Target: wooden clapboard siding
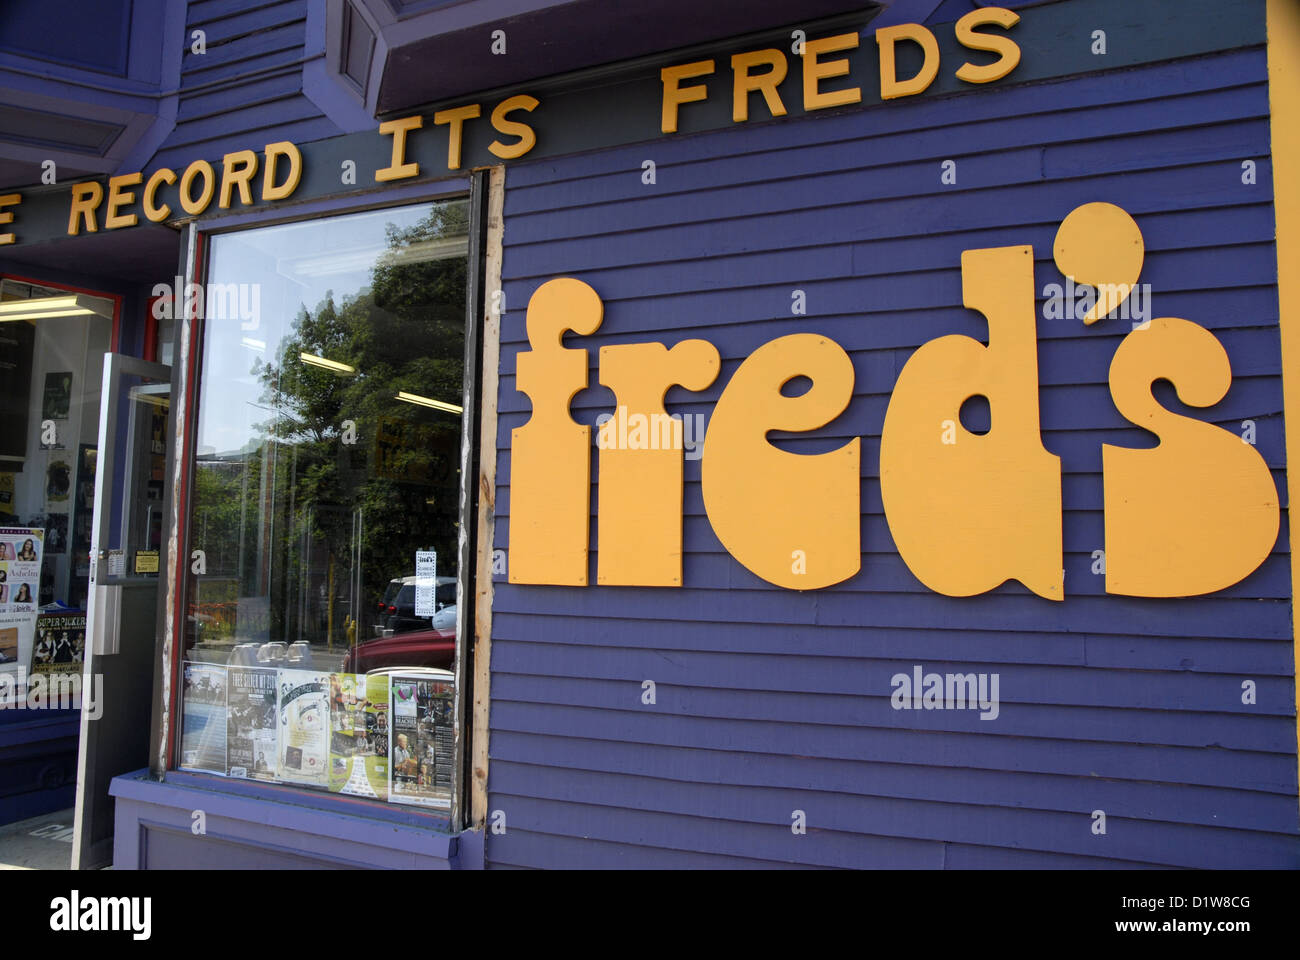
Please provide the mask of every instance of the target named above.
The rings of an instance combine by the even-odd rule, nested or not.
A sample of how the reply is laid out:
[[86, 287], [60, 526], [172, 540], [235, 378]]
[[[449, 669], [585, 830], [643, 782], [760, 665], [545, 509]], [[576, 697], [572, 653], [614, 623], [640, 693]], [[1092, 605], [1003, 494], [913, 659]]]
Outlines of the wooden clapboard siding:
[[[184, 165], [197, 156], [215, 160], [228, 151], [260, 147], [261, 143], [285, 140], [301, 143], [336, 135], [339, 130], [303, 92], [303, 61], [306, 54], [306, 24], [308, 0], [274, 0], [265, 3], [242, 0], [200, 0], [187, 5], [186, 48], [182, 60], [176, 126], [155, 157], [153, 165]], [[192, 50], [194, 30], [204, 30], [207, 51], [199, 55]]]
[[[495, 548], [509, 549], [511, 431], [528, 420], [530, 403], [514, 386], [528, 297], [544, 280], [568, 274], [590, 283], [606, 302], [603, 329], [568, 345], [588, 349], [591, 385], [573, 399], [574, 419], [591, 425], [614, 399], [598, 382], [597, 351], [606, 344], [705, 337], [720, 349], [724, 370], [708, 391], [670, 390], [669, 411], [707, 416], [737, 365], [763, 342], [797, 331], [823, 332], [851, 352], [857, 379], [849, 409], [821, 432], [772, 435], [783, 448], [813, 454], [862, 435], [862, 571], [844, 584], [807, 594], [778, 589], [754, 576], [724, 551], [704, 514], [698, 461], [686, 461], [682, 589], [494, 585], [489, 808], [506, 813], [507, 832], [486, 838], [491, 866], [1293, 867], [1300, 863], [1289, 538], [1285, 521], [1271, 557], [1243, 582], [1211, 596], [1164, 602], [1109, 596], [1090, 566], [1103, 543], [1101, 444], [1149, 448], [1154, 438], [1120, 418], [1107, 391], [1108, 366], [1128, 322], [1039, 319], [1042, 442], [1062, 460], [1065, 602], [1052, 604], [1012, 582], [978, 598], [944, 598], [921, 586], [894, 550], [878, 485], [880, 426], [897, 373], [920, 343], [950, 333], [986, 338], [986, 320], [961, 306], [960, 252], [977, 247], [1032, 243], [1037, 289], [1062, 281], [1050, 257], [1056, 226], [1075, 205], [1101, 199], [1129, 209], [1145, 233], [1151, 316], [1182, 316], [1214, 330], [1231, 358], [1235, 382], [1220, 405], [1194, 412], [1157, 387], [1162, 403], [1237, 432], [1250, 419], [1285, 506], [1285, 466], [1265, 51], [1254, 47], [1180, 62], [773, 123], [513, 166], [505, 198]], [[889, 678], [917, 663], [931, 671], [1000, 674], [1001, 716], [985, 722], [973, 711], [894, 711]], [[791, 290], [807, 292], [807, 316], [790, 316]], [[958, 184], [941, 186], [939, 164], [956, 160]], [[1257, 682], [1258, 703], [1241, 704], [1241, 680]], [[791, 833], [792, 810], [806, 811], [808, 835]], [[641, 682], [657, 682], [657, 704], [641, 704]], [[1107, 811], [1107, 835], [1090, 832], [1095, 809]], [[1257, 183], [1240, 182], [1244, 159], [1257, 162]], [[655, 160], [657, 184], [641, 183], [642, 161]], [[599, 552], [593, 488], [591, 566]]]

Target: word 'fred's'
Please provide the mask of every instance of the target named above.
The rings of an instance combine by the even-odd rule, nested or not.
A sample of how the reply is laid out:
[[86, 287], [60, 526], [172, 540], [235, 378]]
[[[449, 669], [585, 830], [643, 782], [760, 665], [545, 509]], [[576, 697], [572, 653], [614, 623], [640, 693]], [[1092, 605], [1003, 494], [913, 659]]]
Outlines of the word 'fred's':
[[[954, 334], [923, 344], [905, 364], [892, 393], [881, 432], [880, 486], [889, 531], [907, 567], [930, 589], [949, 596], [976, 596], [1014, 578], [1045, 599], [1064, 599], [1061, 461], [1042, 446], [1039, 418], [1035, 292], [1032, 246], [966, 250], [961, 257], [963, 304], [987, 318], [989, 343]], [[1218, 426], [1165, 410], [1150, 392], [1155, 380], [1170, 380], [1184, 404], [1206, 408], [1221, 401], [1232, 382], [1228, 356], [1213, 333], [1188, 320], [1164, 316], [1142, 324], [1123, 337], [1109, 368], [1110, 397], [1124, 419], [1160, 437], [1154, 449], [1102, 445], [1106, 592], [1147, 598], [1209, 594], [1242, 580], [1262, 564], [1279, 534], [1279, 501], [1269, 467], [1253, 446]], [[759, 577], [784, 588], [815, 589], [845, 581], [860, 570], [861, 438], [819, 455], [793, 454], [768, 442], [769, 431], [805, 432], [822, 428], [844, 412], [853, 396], [855, 369], [846, 351], [826, 336], [801, 332], [764, 343], [740, 364], [716, 403], [703, 443], [700, 483], [709, 523], [729, 554]], [[583, 586], [588, 583], [592, 429], [571, 419], [569, 402], [588, 385], [588, 350], [564, 346], [564, 334], [592, 335], [603, 323], [603, 302], [589, 285], [562, 277], [543, 284], [529, 301], [526, 322], [530, 349], [518, 355], [517, 388], [532, 400], [532, 417], [511, 434], [510, 582]], [[683, 440], [679, 429], [663, 444], [630, 444], [599, 438], [597, 583], [627, 586], [682, 586]], [[1085, 324], [1110, 315], [1139, 280], [1145, 249], [1139, 228], [1123, 209], [1107, 203], [1088, 203], [1066, 216], [1055, 239], [1055, 264], [1070, 281], [1098, 287]], [[720, 353], [707, 340], [687, 339], [670, 348], [658, 342], [604, 346], [599, 353], [599, 382], [613, 392], [620, 415], [663, 422], [665, 393], [674, 385], [701, 392], [720, 374]], [[961, 427], [960, 408], [974, 395], [988, 398], [992, 427], [980, 435]], [[785, 396], [781, 388], [799, 376], [813, 381], [801, 396]], [[597, 429], [614, 432], [619, 423], [608, 419]]]

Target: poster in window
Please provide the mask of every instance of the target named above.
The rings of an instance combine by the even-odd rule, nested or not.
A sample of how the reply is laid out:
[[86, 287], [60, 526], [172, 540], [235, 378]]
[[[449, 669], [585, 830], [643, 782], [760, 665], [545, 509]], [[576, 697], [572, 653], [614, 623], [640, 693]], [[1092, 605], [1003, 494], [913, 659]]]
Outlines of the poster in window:
[[30, 663], [34, 645], [36, 620], [38, 615], [42, 556], [44, 548], [44, 528], [28, 527], [0, 527], [0, 670], [16, 672], [20, 664]]
[[80, 676], [84, 659], [86, 624], [86, 614], [79, 612], [64, 614], [41, 614], [37, 617], [35, 630], [36, 636], [31, 662], [31, 674]]
[[[72, 470], [67, 461], [62, 459], [54, 459], [48, 464], [46, 472], [46, 503], [52, 505], [66, 504], [70, 497], [72, 485]], [[66, 510], [66, 506], [57, 508]]]
[[280, 670], [278, 678], [278, 721], [279, 759], [278, 780], [285, 782], [327, 788], [329, 783], [329, 674], [306, 670]]
[[415, 561], [416, 580], [415, 591], [415, 616], [419, 618], [432, 618], [437, 611], [436, 601], [437, 554], [432, 550], [417, 550]]
[[95, 479], [97, 460], [97, 447], [83, 444], [79, 447], [78, 460], [78, 471], [75, 484], [72, 520], [70, 534], [74, 563], [73, 575], [78, 581], [77, 587], [73, 600], [88, 592], [88, 575], [89, 571], [88, 554], [91, 546]]
[[181, 768], [225, 775], [227, 768], [227, 735], [226, 708], [227, 668], [222, 665], [186, 662], [183, 666], [183, 700]]
[[390, 801], [394, 802], [450, 809], [453, 781], [455, 736], [454, 721], [454, 679], [449, 671], [428, 671], [410, 675], [394, 675], [391, 680]]
[[45, 553], [50, 554], [62, 554], [66, 552], [68, 546], [69, 524], [69, 517], [67, 513], [52, 513], [46, 515], [46, 524]]
[[228, 667], [227, 686], [227, 771], [230, 777], [272, 781], [276, 780], [276, 767], [278, 750], [277, 693], [277, 672], [274, 668]]
[[63, 372], [50, 372], [46, 374], [43, 397], [42, 420], [67, 420], [69, 415], [73, 377], [71, 370]]
[[[7, 625], [0, 619], [0, 666], [17, 663], [19, 654], [19, 629], [15, 626]], [[0, 585], [0, 592], [5, 589]]]
[[386, 675], [332, 674], [330, 678], [330, 724], [331, 730], [329, 787], [330, 791], [384, 800], [388, 793], [388, 679]]

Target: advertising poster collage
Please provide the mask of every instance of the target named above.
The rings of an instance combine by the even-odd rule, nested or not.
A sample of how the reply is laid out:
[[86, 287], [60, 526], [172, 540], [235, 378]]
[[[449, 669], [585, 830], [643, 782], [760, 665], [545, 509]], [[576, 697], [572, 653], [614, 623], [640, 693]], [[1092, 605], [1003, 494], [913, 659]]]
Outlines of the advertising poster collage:
[[382, 801], [450, 810], [454, 764], [454, 678], [449, 671], [355, 674], [308, 670], [185, 662], [183, 668], [184, 699], [180, 769], [235, 778], [303, 786]]

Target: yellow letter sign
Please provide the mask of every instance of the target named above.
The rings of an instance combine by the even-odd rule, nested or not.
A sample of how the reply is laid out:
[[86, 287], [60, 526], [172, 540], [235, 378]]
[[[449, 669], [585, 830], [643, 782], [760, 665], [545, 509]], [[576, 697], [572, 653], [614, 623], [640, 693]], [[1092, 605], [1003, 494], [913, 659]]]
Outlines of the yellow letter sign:
[[[907, 566], [928, 588], [949, 596], [969, 596], [990, 590], [1008, 579], [1017, 579], [1036, 594], [1054, 600], [1063, 600], [1060, 460], [1043, 449], [1039, 432], [1036, 326], [1032, 247], [1017, 246], [964, 251], [962, 260], [964, 306], [984, 313], [989, 325], [988, 347], [966, 336], [943, 336], [920, 347], [904, 366], [887, 409], [881, 439], [881, 491], [890, 531]], [[976, 394], [988, 397], [992, 428], [981, 436], [962, 428], [959, 410], [965, 401]]]
[[661, 342], [604, 346], [600, 352], [600, 382], [615, 393], [618, 414], [599, 428], [600, 472], [598, 487], [598, 583], [611, 585], [682, 586], [682, 531], [684, 438], [682, 421], [669, 416], [664, 406], [665, 392], [675, 383], [697, 392], [706, 388], [716, 379], [721, 364], [717, 349], [705, 340], [686, 340], [668, 350]]
[[[715, 533], [733, 557], [758, 576], [776, 585], [801, 590], [825, 587], [853, 576], [860, 569], [860, 437], [834, 451], [814, 455], [796, 454], [774, 447], [765, 436], [771, 430], [806, 431], [822, 427], [844, 411], [851, 399], [855, 377], [851, 358], [837, 343], [812, 333], [781, 337], [758, 348], [741, 364], [719, 399], [706, 434], [702, 463], [702, 491], [707, 514]], [[801, 396], [787, 397], [780, 392], [784, 384], [800, 375], [812, 378], [813, 386]]]
[[563, 347], [562, 338], [567, 331], [589, 336], [601, 326], [604, 306], [592, 287], [576, 279], [562, 278], [545, 282], [531, 297], [525, 317], [530, 350], [517, 356], [517, 387], [533, 402], [529, 422], [512, 431], [511, 450], [512, 465], [509, 534], [510, 549], [509, 582], [585, 586], [588, 579], [588, 546], [590, 495], [590, 428], [573, 422], [568, 405], [575, 394], [588, 385], [588, 350]]
[[1106, 584], [1107, 593], [1148, 597], [1183, 597], [1209, 593], [1231, 586], [1258, 568], [1269, 554], [1279, 531], [1279, 501], [1269, 468], [1254, 446], [1226, 430], [1167, 411], [1156, 402], [1150, 388], [1161, 377], [1173, 383], [1182, 402], [1204, 408], [1221, 401], [1231, 382], [1230, 362], [1221, 344], [1208, 330], [1180, 318], [1156, 318], [1125, 336], [1110, 366], [1110, 389], [1116, 406], [1125, 418], [1159, 436], [1161, 444], [1151, 449], [1130, 449], [1103, 444], [1105, 514]]

